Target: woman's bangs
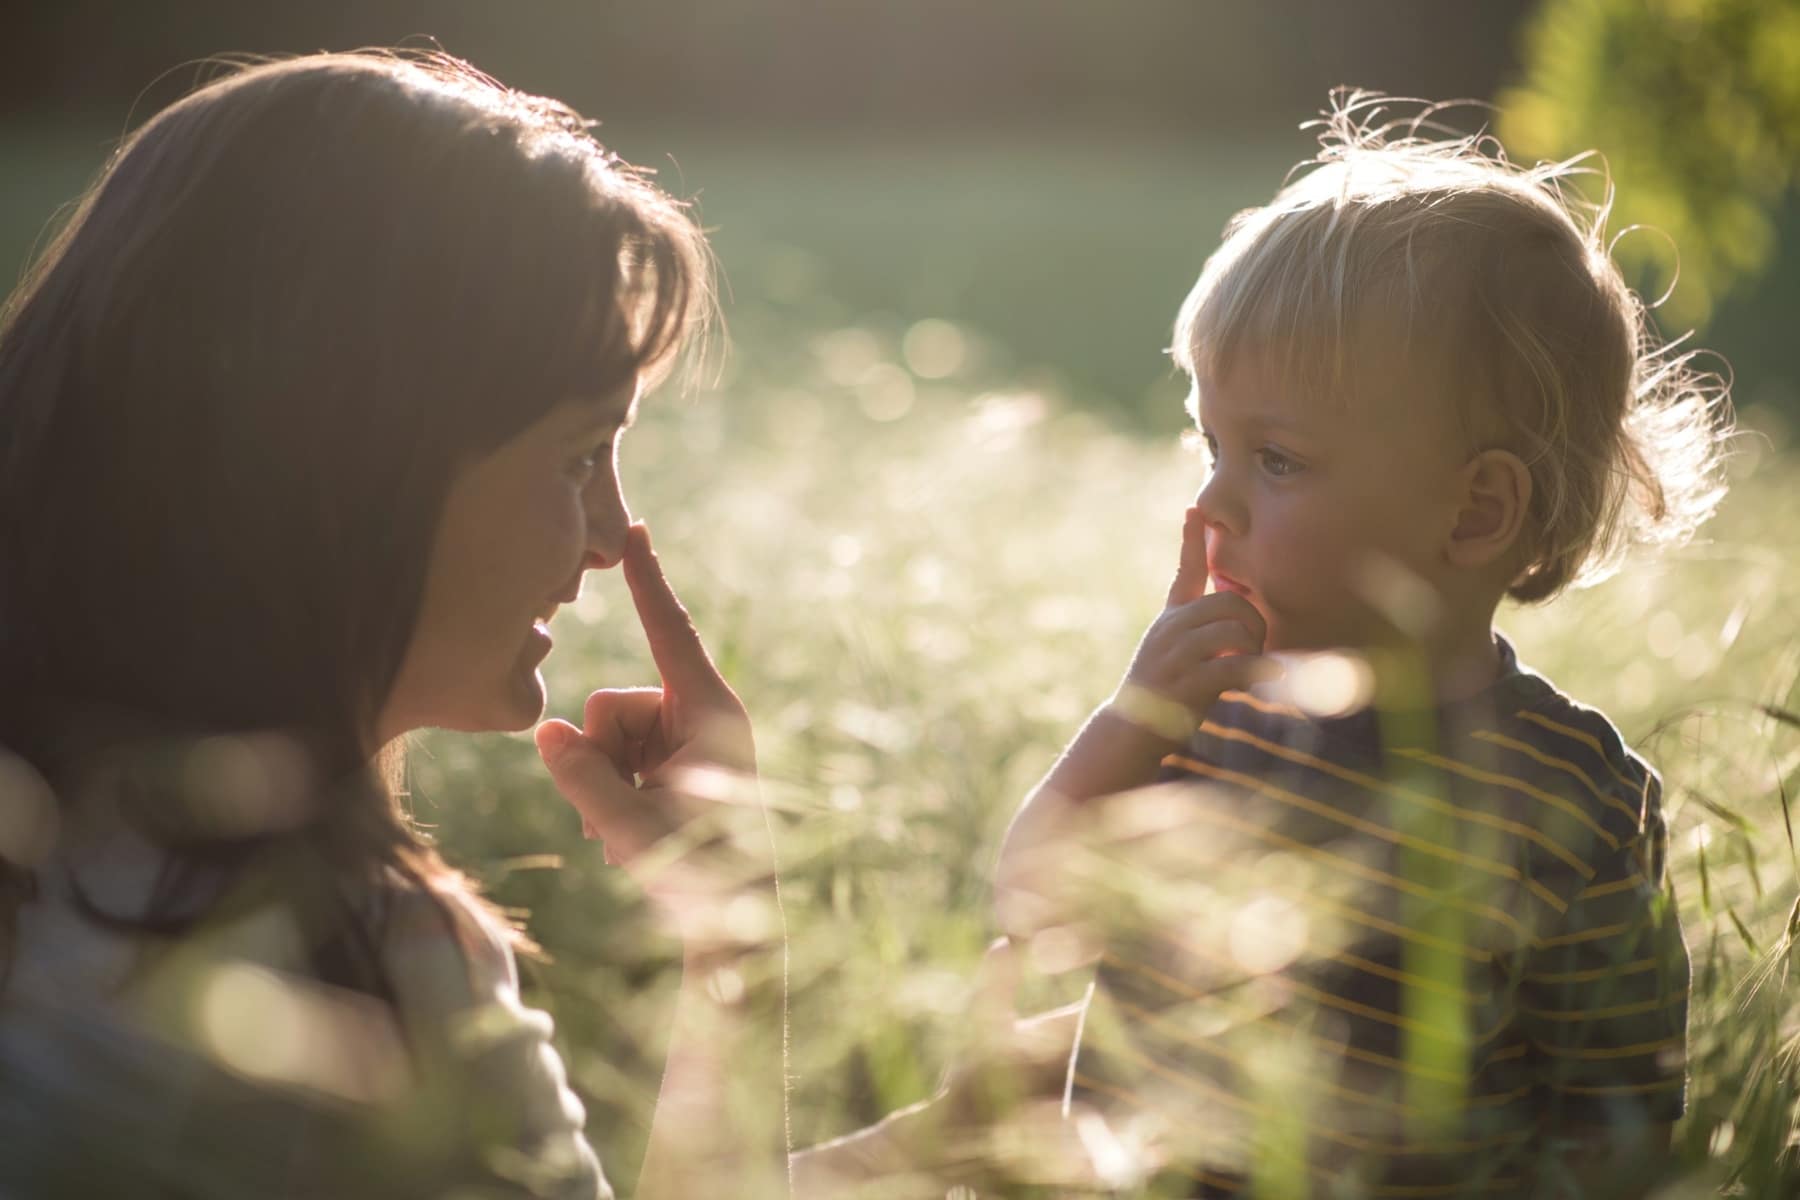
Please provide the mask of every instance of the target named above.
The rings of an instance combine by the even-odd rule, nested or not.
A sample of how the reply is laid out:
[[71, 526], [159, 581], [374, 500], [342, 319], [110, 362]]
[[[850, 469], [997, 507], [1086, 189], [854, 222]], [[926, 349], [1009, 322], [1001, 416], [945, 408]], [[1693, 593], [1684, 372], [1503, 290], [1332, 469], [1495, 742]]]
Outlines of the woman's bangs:
[[704, 283], [694, 273], [702, 267], [684, 257], [679, 239], [672, 240], [653, 229], [633, 237], [625, 249], [609, 254], [604, 247], [595, 259], [585, 298], [550, 318], [556, 327], [532, 373], [542, 392], [556, 400], [607, 395], [633, 383], [647, 391], [675, 371], [695, 327], [704, 325]]

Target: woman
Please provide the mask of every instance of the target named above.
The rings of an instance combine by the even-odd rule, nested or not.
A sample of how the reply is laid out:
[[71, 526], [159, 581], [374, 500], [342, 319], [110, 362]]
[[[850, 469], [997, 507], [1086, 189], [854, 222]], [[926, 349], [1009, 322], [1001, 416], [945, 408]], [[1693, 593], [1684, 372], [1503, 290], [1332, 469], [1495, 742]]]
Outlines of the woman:
[[[166, 109], [128, 139], [5, 308], [0, 347], [0, 853], [0, 1195], [610, 1195], [549, 1039], [549, 1019], [519, 1004], [510, 929], [409, 825], [393, 799], [397, 739], [414, 728], [525, 729], [541, 716], [545, 621], [590, 569], [623, 565], [665, 686], [593, 695], [584, 731], [553, 721], [537, 736], [559, 788], [686, 937], [688, 968], [639, 1196], [701, 1195], [726, 1172], [737, 1195], [785, 1191], [780, 1064], [748, 1026], [759, 999], [779, 1010], [779, 936], [738, 938], [744, 902], [775, 910], [766, 827], [757, 804], [731, 805], [754, 769], [748, 721], [710, 661], [621, 498], [614, 452], [642, 389], [659, 380], [711, 307], [705, 243], [681, 208], [599, 147], [567, 108], [506, 89], [449, 57], [319, 55], [238, 70]], [[724, 1092], [725, 1061], [776, 1116], [750, 1130]]]

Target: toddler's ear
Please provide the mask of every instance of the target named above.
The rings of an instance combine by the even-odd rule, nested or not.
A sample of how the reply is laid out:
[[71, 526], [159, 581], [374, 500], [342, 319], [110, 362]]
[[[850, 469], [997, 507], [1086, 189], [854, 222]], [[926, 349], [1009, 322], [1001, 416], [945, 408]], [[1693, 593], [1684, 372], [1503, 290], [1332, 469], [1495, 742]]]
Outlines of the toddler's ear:
[[1463, 469], [1461, 505], [1446, 550], [1452, 565], [1464, 568], [1480, 568], [1508, 557], [1521, 539], [1530, 505], [1532, 483], [1529, 469], [1515, 453], [1500, 449], [1489, 449], [1476, 454]]

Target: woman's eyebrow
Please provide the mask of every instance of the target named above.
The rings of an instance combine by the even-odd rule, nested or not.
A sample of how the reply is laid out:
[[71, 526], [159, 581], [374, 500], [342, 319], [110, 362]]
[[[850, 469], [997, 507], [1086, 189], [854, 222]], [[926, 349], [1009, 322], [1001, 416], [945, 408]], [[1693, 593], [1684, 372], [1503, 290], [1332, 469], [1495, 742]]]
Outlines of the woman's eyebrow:
[[576, 427], [582, 431], [613, 427], [623, 430], [631, 426], [638, 414], [638, 400], [635, 393], [627, 403], [621, 404], [617, 397], [578, 400], [575, 406], [580, 414], [576, 420]]

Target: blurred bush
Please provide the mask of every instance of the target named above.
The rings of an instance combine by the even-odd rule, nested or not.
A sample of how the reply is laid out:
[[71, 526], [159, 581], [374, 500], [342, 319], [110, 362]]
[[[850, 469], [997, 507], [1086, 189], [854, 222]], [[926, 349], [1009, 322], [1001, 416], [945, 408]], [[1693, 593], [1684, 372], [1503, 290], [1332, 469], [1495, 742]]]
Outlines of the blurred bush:
[[1546, 0], [1525, 30], [1525, 80], [1498, 95], [1500, 134], [1518, 157], [1567, 157], [1597, 146], [1619, 194], [1614, 230], [1641, 223], [1656, 232], [1624, 237], [1617, 251], [1624, 260], [1653, 270], [1652, 297], [1680, 275], [1666, 314], [1675, 324], [1705, 322], [1723, 295], [1767, 267], [1775, 250], [1777, 215], [1800, 170], [1800, 3], [1795, 0]]

